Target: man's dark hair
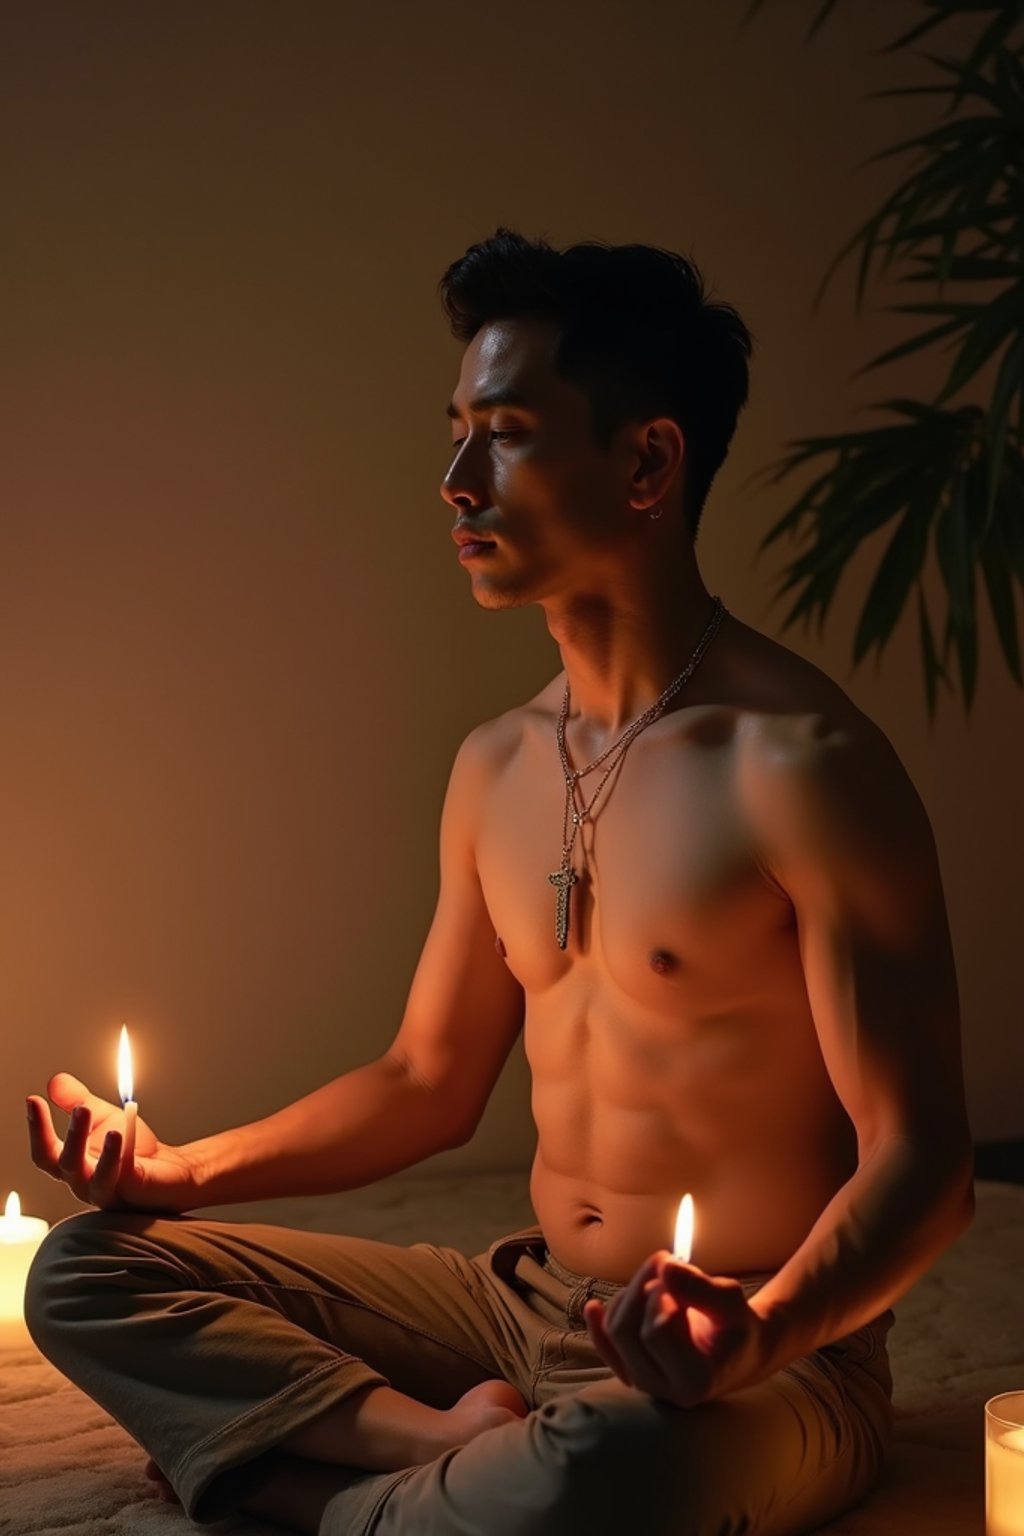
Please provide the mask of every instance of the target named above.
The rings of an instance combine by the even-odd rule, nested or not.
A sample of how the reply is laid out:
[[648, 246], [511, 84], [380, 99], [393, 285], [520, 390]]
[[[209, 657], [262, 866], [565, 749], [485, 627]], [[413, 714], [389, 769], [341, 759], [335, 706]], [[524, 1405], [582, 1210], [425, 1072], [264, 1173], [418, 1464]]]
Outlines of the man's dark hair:
[[693, 261], [658, 247], [588, 241], [557, 250], [542, 239], [533, 242], [513, 229], [499, 225], [493, 237], [473, 245], [446, 270], [437, 287], [453, 336], [467, 345], [485, 323], [506, 319], [537, 318], [556, 322], [560, 332], [553, 362], [559, 375], [582, 390], [591, 401], [593, 438], [606, 449], [623, 424], [668, 415], [685, 434], [684, 511], [694, 539], [711, 483], [726, 456], [740, 411], [748, 396], [752, 336], [733, 306], [706, 299], [703, 278]]

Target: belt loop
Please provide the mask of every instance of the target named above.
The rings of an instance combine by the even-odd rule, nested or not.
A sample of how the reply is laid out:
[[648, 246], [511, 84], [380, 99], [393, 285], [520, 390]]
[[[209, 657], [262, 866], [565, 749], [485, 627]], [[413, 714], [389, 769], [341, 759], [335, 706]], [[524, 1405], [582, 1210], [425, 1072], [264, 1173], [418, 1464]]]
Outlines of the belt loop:
[[584, 1280], [575, 1287], [566, 1304], [566, 1319], [572, 1331], [579, 1331], [586, 1327], [583, 1317], [583, 1308], [591, 1293], [591, 1281]]

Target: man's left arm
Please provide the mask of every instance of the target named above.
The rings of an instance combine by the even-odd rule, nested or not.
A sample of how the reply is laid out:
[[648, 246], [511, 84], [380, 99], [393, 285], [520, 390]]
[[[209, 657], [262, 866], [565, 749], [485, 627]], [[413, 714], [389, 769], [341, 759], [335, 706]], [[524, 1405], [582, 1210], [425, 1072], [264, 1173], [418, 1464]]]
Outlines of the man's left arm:
[[936, 850], [925, 809], [889, 742], [869, 721], [859, 730], [830, 730], [819, 716], [773, 724], [771, 736], [748, 744], [738, 773], [741, 796], [759, 843], [766, 875], [792, 902], [810, 1011], [827, 1072], [857, 1133], [858, 1164], [787, 1262], [747, 1301], [737, 1278], [707, 1275], [664, 1252], [652, 1255], [608, 1307], [591, 1300], [584, 1314], [595, 1347], [623, 1382], [687, 1408], [759, 1382], [791, 1362], [859, 1328], [897, 1301], [971, 1222], [974, 1208], [973, 1155], [962, 1077], [957, 982]]
[[964, 1097], [957, 982], [937, 854], [927, 812], [894, 750], [878, 729], [828, 730], [818, 717], [800, 735], [756, 752], [746, 783], [769, 872], [792, 901], [809, 1004], [826, 1069], [858, 1136], [858, 1168], [827, 1205], [801, 1245], [750, 1303], [766, 1324], [768, 1351], [762, 1375], [857, 1329], [897, 1301], [971, 1222], [974, 1208], [972, 1144]]

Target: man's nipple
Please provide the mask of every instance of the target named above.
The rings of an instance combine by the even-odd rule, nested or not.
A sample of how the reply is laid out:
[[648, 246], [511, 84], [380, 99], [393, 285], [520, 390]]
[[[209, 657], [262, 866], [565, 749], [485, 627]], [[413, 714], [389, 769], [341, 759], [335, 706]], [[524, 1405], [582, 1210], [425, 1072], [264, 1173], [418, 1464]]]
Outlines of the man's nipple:
[[494, 946], [496, 950], [502, 958], [505, 958], [507, 953], [503, 942], [500, 935], [496, 935]]
[[675, 956], [664, 950], [656, 950], [649, 957], [650, 966], [658, 975], [669, 975], [678, 968], [678, 962]]

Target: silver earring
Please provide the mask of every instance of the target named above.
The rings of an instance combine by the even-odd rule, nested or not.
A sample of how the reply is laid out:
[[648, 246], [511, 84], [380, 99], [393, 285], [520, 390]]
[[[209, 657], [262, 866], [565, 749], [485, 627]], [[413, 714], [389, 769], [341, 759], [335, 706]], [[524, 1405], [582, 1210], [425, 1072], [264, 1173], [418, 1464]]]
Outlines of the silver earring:
[[661, 518], [664, 510], [660, 505], [656, 511], [652, 511], [649, 515], [652, 520], [656, 520]]

